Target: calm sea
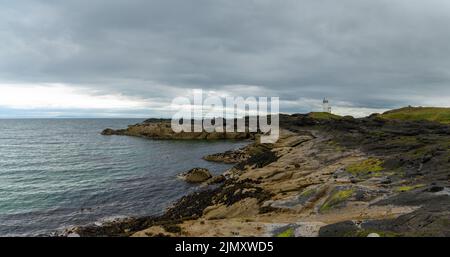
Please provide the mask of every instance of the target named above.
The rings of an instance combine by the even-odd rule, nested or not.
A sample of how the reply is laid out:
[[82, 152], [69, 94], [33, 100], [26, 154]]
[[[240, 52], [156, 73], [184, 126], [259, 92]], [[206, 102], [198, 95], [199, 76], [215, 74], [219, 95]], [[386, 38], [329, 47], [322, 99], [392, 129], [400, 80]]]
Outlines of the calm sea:
[[176, 174], [194, 167], [205, 167], [218, 174], [230, 167], [229, 165], [206, 162], [200, 158], [207, 154], [243, 147], [246, 142], [220, 141], [215, 142], [150, 140], [123, 136], [103, 136], [99, 133], [105, 128], [121, 128], [143, 121], [134, 119], [30, 119], [26, 120], [0, 120], [0, 236], [30, 236], [48, 234], [69, 226], [87, 224], [122, 217], [160, 214], [169, 204], [197, 188], [175, 178]]

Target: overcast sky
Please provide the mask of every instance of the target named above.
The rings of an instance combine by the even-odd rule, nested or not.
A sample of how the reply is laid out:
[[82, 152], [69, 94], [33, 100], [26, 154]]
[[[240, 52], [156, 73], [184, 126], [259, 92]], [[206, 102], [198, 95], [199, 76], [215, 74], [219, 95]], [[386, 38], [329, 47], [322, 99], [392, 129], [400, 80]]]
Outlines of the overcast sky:
[[446, 0], [248, 0], [169, 0], [147, 1], [128, 0], [118, 1], [107, 0], [21, 1], [0, 0], [0, 117], [142, 117], [170, 115], [168, 106], [174, 97], [189, 95], [193, 89], [202, 89], [208, 94], [223, 96], [280, 96], [281, 111], [290, 113], [320, 110], [321, 98], [328, 97], [335, 113], [359, 116], [407, 105], [450, 106], [450, 1]]

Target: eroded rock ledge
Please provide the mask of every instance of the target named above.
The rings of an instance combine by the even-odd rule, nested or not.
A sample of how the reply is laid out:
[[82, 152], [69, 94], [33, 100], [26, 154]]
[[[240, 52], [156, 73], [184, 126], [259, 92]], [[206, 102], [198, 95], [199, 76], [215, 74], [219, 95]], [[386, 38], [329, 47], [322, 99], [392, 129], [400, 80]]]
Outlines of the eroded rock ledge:
[[176, 133], [172, 130], [171, 125], [171, 121], [166, 119], [150, 119], [138, 124], [131, 125], [126, 129], [121, 129], [115, 130], [108, 128], [102, 131], [101, 135], [121, 135], [141, 137], [149, 138], [154, 139], [159, 139], [194, 140], [201, 140], [205, 139], [207, 140], [230, 139], [234, 140], [251, 139], [255, 139], [256, 133], [250, 132], [215, 132], [209, 133], [204, 131], [202, 132], [184, 132]]

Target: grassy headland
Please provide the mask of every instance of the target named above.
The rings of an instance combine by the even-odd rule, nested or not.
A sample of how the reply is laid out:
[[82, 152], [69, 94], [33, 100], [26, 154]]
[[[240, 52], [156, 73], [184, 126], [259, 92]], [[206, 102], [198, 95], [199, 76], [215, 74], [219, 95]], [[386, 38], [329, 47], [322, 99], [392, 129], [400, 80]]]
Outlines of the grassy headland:
[[450, 108], [434, 107], [405, 107], [398, 109], [387, 111], [379, 116], [385, 119], [398, 120], [406, 120], [417, 121], [424, 120], [442, 123], [446, 124], [450, 124]]

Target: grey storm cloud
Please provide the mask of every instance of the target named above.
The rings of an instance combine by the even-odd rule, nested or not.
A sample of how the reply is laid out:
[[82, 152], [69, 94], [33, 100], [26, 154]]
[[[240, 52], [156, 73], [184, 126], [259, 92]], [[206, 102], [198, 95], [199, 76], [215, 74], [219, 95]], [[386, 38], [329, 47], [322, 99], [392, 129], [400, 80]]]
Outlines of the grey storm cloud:
[[417, 105], [431, 103], [429, 99], [450, 97], [450, 2], [446, 0], [286, 0], [282, 1], [272, 0], [195, 0], [123, 1], [101, 0], [90, 1], [76, 0], [54, 1], [6, 1], [0, 1], [0, 82], [59, 83], [89, 86], [98, 90], [118, 92], [132, 96], [169, 98], [175, 96], [178, 89], [199, 88], [206, 90], [234, 89], [233, 94], [240, 95], [239, 85], [251, 85], [272, 96], [280, 96], [281, 100], [292, 101], [302, 98], [319, 99], [325, 96], [350, 106], [373, 108], [391, 108], [410, 104]]

